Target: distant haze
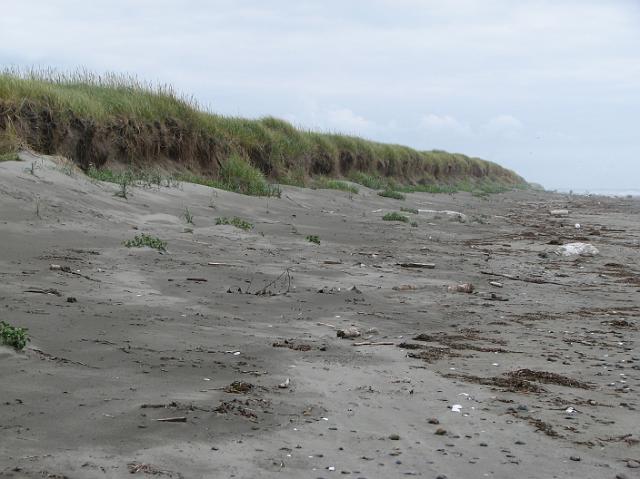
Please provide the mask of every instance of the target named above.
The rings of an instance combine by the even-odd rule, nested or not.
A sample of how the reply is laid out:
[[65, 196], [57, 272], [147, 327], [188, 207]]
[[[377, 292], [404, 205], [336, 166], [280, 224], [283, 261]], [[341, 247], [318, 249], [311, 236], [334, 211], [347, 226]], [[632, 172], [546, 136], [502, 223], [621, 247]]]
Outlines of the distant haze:
[[193, 95], [203, 106], [219, 113], [252, 117], [275, 115], [303, 127], [355, 134], [376, 140], [404, 144], [421, 149], [442, 149], [490, 159], [517, 171], [527, 179], [553, 189], [636, 189], [640, 187], [640, 2], [636, 0], [539, 0], [523, 2], [508, 0], [426, 0], [220, 1], [114, 0], [93, 2], [73, 0], [23, 0], [3, 3], [0, 19], [0, 63], [5, 66], [46, 67], [69, 71], [81, 67], [98, 72], [127, 72], [146, 80], [173, 84], [180, 92]]

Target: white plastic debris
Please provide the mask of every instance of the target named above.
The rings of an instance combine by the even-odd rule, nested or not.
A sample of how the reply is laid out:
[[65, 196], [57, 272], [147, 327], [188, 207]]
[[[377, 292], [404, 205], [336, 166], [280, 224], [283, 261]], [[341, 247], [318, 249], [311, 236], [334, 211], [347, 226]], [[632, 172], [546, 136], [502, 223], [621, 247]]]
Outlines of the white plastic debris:
[[454, 404], [451, 408], [452, 413], [453, 412], [457, 412], [457, 413], [461, 412], [462, 406], [458, 404]]
[[556, 251], [556, 254], [564, 256], [573, 256], [577, 255], [582, 256], [594, 256], [599, 254], [599, 250], [591, 244], [585, 243], [569, 243], [559, 247]]
[[580, 229], [581, 227], [582, 226], [578, 223], [576, 223], [575, 226], [576, 229]]

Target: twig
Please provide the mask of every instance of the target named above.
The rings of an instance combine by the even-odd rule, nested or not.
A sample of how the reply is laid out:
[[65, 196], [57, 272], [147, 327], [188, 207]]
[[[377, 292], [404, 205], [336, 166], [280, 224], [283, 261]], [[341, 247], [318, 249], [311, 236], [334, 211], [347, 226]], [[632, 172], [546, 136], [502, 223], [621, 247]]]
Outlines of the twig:
[[186, 422], [186, 419], [188, 419], [184, 416], [181, 416], [179, 417], [160, 418], [155, 420], [155, 421], [160, 422]]
[[365, 341], [367, 342], [359, 342], [353, 343], [353, 346], [384, 346], [393, 345], [396, 343], [392, 342], [371, 342]]
[[506, 274], [489, 272], [487, 271], [480, 271], [481, 274], [507, 278], [508, 279], [538, 284], [551, 284], [563, 286], [567, 285], [562, 283], [551, 281], [545, 280], [538, 278], [522, 278], [517, 276]]
[[287, 280], [287, 287], [286, 291], [282, 294], [290, 292], [291, 288], [291, 282], [290, 269], [286, 268], [278, 277], [267, 284], [261, 289], [253, 294], [258, 295], [263, 295], [267, 293], [267, 289], [271, 286], [275, 284], [282, 278], [286, 276]]
[[320, 326], [325, 326], [336, 330], [337, 326], [326, 323], [320, 322], [315, 323]]

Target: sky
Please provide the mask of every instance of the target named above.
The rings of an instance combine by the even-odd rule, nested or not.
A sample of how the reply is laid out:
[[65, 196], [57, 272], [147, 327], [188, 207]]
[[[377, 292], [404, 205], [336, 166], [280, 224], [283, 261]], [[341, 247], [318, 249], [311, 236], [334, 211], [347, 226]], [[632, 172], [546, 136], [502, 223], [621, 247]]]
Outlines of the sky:
[[50, 67], [64, 71], [82, 69], [133, 74], [144, 80], [172, 85], [180, 92], [194, 97], [202, 107], [218, 113], [248, 117], [277, 116], [305, 128], [359, 135], [377, 141], [405, 144], [421, 150], [441, 149], [495, 161], [550, 189], [640, 189], [640, 0], [272, 0], [107, 0], [21, 0], [4, 4], [0, 21], [0, 65], [7, 67]]

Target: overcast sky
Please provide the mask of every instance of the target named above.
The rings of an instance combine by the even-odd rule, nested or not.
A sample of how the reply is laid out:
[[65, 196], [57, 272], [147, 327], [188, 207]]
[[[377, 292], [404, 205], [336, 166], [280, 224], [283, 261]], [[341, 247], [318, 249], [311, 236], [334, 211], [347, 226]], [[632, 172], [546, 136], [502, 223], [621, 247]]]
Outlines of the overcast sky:
[[142, 79], [170, 83], [185, 94], [191, 94], [204, 106], [219, 113], [255, 117], [274, 114], [304, 127], [355, 134], [380, 141], [406, 144], [419, 149], [444, 149], [493, 160], [548, 188], [640, 188], [640, 1], [636, 0], [290, 0], [180, 1], [150, 0], [22, 0], [3, 3], [0, 19], [0, 63], [5, 66], [44, 66], [67, 70], [83, 67], [99, 72], [109, 71], [133, 73]]

